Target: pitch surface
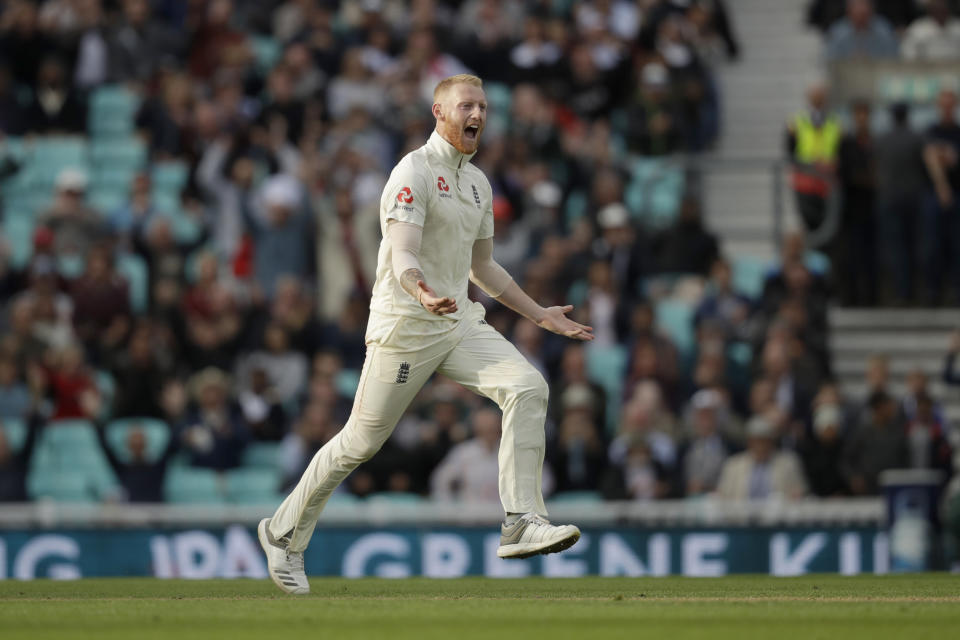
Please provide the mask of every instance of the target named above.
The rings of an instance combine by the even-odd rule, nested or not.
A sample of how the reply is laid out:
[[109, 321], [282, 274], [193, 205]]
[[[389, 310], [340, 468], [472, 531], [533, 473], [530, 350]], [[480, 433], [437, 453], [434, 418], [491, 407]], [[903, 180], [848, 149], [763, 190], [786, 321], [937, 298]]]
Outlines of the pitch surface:
[[708, 579], [675, 578], [493, 579], [473, 578], [445, 580], [311, 579], [312, 595], [301, 597], [284, 596], [268, 581], [235, 580], [203, 581], [140, 579], [89, 579], [67, 582], [0, 582], [0, 638], [78, 638], [228, 638], [232, 640], [311, 637], [344, 639], [513, 638], [533, 639], [656, 638], [697, 638], [856, 639], [952, 637], [960, 626], [960, 577], [947, 575], [875, 577], [812, 576], [797, 578], [750, 576]]

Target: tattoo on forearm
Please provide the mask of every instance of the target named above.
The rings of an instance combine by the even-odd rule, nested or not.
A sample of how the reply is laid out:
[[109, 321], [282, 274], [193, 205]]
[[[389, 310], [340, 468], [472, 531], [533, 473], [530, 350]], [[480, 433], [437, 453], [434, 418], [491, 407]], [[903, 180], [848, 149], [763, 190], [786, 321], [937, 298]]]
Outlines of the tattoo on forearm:
[[411, 268], [402, 273], [399, 280], [401, 287], [413, 297], [413, 298], [418, 299], [418, 281], [424, 280], [424, 275], [422, 271], [415, 268]]

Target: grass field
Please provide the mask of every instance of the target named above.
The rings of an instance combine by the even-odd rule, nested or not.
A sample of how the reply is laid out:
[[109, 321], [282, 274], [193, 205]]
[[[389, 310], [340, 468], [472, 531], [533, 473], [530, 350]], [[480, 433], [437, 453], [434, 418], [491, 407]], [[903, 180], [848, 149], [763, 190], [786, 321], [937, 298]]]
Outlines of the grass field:
[[57, 638], [217, 638], [269, 640], [276, 638], [384, 638], [388, 640], [435, 638], [471, 639], [608, 638], [725, 638], [824, 639], [934, 638], [941, 640], [960, 635], [960, 576], [924, 575], [920, 576], [855, 577], [823, 576], [792, 578], [753, 576], [706, 579], [673, 578], [493, 579], [474, 578], [449, 580], [311, 579], [312, 595], [297, 597], [284, 596], [269, 581], [193, 581], [142, 579], [90, 579], [68, 582], [0, 582], [0, 636], [3, 640]]

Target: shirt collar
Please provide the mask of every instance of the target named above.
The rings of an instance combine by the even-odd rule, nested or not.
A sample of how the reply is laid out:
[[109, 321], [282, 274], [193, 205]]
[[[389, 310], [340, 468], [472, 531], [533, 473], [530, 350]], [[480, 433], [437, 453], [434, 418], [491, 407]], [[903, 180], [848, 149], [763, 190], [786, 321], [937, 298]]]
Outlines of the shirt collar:
[[466, 162], [469, 162], [476, 153], [466, 154], [461, 153], [434, 129], [426, 145], [429, 151], [438, 158], [445, 164], [455, 169], [461, 169]]

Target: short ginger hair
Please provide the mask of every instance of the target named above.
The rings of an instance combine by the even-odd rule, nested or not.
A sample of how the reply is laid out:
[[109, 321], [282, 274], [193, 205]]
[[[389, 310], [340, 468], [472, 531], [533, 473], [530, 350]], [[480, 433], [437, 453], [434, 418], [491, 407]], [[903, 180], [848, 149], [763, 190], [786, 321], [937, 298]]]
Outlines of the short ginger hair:
[[458, 84], [466, 84], [477, 87], [482, 88], [482, 80], [477, 76], [470, 74], [460, 74], [448, 77], [438, 83], [434, 90], [433, 97], [434, 103], [438, 102], [441, 96], [451, 87]]

